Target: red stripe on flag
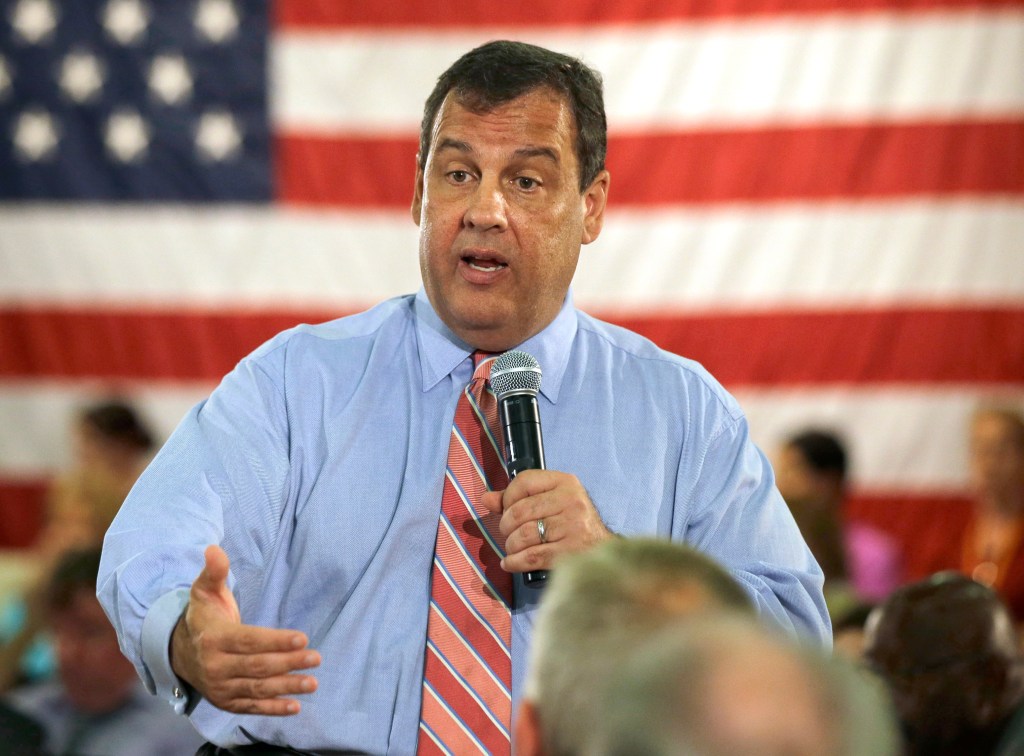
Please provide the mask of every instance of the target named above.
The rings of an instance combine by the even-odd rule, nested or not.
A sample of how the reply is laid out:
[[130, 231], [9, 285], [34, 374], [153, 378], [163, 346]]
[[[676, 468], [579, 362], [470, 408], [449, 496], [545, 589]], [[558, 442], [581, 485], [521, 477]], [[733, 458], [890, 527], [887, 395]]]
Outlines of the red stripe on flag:
[[49, 480], [41, 479], [10, 479], [0, 478], [0, 548], [24, 548], [32, 545], [36, 540], [43, 526], [46, 515], [46, 494]]
[[701, 361], [720, 382], [732, 388], [741, 385], [807, 385], [837, 383], [1020, 383], [1024, 378], [1024, 306], [1000, 308], [850, 310], [692, 315], [624, 315], [608, 319], [643, 334], [665, 349]]
[[[611, 200], [616, 206], [750, 202], [971, 194], [1024, 194], [1024, 119], [993, 122], [878, 123], [855, 125], [829, 125], [617, 134], [609, 138], [608, 167], [612, 175]], [[297, 205], [374, 207], [409, 207], [415, 178], [416, 136], [388, 137], [329, 136], [291, 133], [279, 139], [277, 153], [280, 200]]]
[[309, 28], [340, 27], [370, 28], [435, 27], [458, 28], [507, 25], [521, 27], [631, 23], [671, 20], [759, 16], [784, 16], [835, 12], [902, 11], [967, 8], [1015, 8], [1020, 0], [902, 0], [897, 5], [891, 0], [651, 0], [641, 3], [632, 0], [566, 0], [551, 3], [495, 2], [488, 0], [465, 0], [456, 4], [435, 4], [414, 0], [396, 0], [386, 3], [367, 3], [299, 0], [279, 0], [275, 5], [277, 23], [286, 27]]
[[[854, 382], [1020, 384], [1024, 379], [1024, 306], [839, 310], [701, 314], [662, 312], [647, 314], [602, 312], [592, 308], [594, 314], [647, 336], [667, 350], [699, 360], [725, 385], [807, 385]], [[320, 322], [333, 316], [324, 312], [187, 310], [163, 312], [67, 308], [0, 309], [0, 378], [87, 378], [216, 381], [233, 367], [239, 359], [274, 334], [300, 322]]]

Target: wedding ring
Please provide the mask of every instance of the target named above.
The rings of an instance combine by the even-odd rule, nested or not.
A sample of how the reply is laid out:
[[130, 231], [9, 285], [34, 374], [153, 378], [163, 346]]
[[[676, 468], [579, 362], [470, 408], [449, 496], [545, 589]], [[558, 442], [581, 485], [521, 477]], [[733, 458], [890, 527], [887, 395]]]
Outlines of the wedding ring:
[[543, 519], [538, 519], [536, 522], [539, 537], [542, 544], [547, 544], [547, 539], [546, 526]]

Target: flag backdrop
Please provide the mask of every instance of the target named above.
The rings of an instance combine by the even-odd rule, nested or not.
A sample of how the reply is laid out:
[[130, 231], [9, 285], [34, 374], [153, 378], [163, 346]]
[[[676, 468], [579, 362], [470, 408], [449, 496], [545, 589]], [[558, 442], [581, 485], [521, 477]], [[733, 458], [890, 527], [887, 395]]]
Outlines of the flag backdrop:
[[610, 208], [602, 238], [584, 250], [574, 287], [578, 305], [703, 363], [741, 400], [757, 441], [769, 452], [785, 433], [813, 423], [838, 429], [852, 446], [855, 513], [909, 536], [961, 499], [965, 487], [965, 423], [974, 404], [990, 397], [1019, 403], [1024, 395], [1024, 3], [1002, 0], [567, 0], [563, 2], [250, 0], [0, 0], [0, 523], [6, 544], [26, 543], [39, 523], [39, 493], [48, 474], [68, 460], [68, 419], [83, 402], [115, 392], [135, 400], [162, 436], [246, 353], [283, 327], [340, 316], [417, 288], [416, 229], [409, 214], [420, 107], [439, 73], [462, 52], [490, 38], [518, 38], [582, 57], [604, 75], [609, 125]]

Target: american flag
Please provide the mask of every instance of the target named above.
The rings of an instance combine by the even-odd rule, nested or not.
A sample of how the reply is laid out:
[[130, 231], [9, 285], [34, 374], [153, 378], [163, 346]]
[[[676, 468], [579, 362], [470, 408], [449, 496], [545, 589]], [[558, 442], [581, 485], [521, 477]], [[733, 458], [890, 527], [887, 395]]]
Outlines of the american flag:
[[461, 53], [491, 38], [521, 39], [581, 57], [604, 75], [609, 125], [610, 208], [602, 238], [584, 250], [574, 287], [577, 304], [703, 363], [741, 400], [756, 440], [770, 451], [786, 433], [811, 423], [837, 428], [852, 446], [855, 512], [890, 525], [912, 511], [918, 523], [964, 495], [966, 421], [975, 403], [992, 397], [1019, 402], [1024, 398], [1024, 3], [1008, 0], [569, 0], [563, 2], [248, 0], [0, 0], [0, 498], [8, 543], [24, 542], [38, 520], [37, 500], [44, 480], [68, 459], [67, 422], [76, 406], [114, 392], [135, 400], [162, 435], [245, 354], [282, 327], [344, 315], [419, 286], [415, 229], [409, 213], [421, 105], [439, 73]]

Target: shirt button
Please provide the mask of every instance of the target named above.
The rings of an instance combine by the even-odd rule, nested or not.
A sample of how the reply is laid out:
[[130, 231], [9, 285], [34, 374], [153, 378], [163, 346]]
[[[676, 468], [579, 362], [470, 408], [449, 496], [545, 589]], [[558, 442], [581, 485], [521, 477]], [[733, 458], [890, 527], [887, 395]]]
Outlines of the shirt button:
[[172, 691], [173, 695], [176, 699], [180, 699], [184, 697], [183, 691], [178, 687], [174, 687]]

